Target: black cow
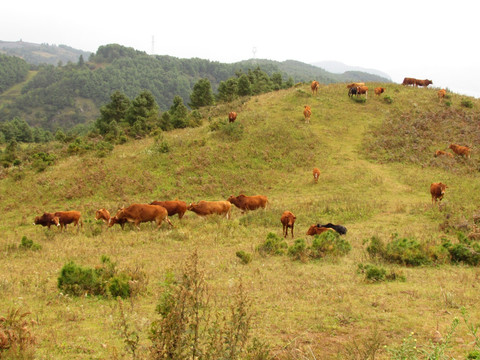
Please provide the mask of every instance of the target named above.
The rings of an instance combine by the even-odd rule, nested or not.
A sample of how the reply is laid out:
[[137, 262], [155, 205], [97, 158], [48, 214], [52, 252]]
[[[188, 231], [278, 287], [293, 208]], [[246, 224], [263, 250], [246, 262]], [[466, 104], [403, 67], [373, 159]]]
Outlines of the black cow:
[[356, 86], [349, 88], [348, 95], [350, 97], [354, 96], [352, 95], [357, 95], [358, 87], [354, 87]]
[[331, 223], [327, 223], [329, 224], [320, 225], [322, 224], [317, 224], [317, 227], [324, 227], [333, 229], [338, 233], [341, 235], [345, 235], [347, 232], [347, 228], [341, 225], [335, 225]]

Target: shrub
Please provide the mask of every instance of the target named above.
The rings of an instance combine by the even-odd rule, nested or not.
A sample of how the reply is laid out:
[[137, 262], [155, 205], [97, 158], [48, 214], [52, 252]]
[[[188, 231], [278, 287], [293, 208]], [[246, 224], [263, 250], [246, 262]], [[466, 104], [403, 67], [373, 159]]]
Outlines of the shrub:
[[461, 100], [461, 106], [468, 108], [473, 108], [474, 104], [473, 103], [470, 99], [466, 99], [466, 98]]
[[369, 282], [374, 282], [393, 281], [397, 280], [401, 281], [405, 281], [405, 276], [392, 270], [388, 271], [383, 267], [370, 264], [365, 265], [360, 263], [358, 264], [358, 268], [357, 272], [365, 275], [365, 280]]
[[430, 263], [430, 260], [419, 242], [415, 239], [403, 238], [399, 238], [398, 234], [394, 234], [394, 238], [391, 242], [387, 244], [385, 257], [387, 261], [401, 264], [409, 266], [416, 266], [428, 264]]
[[251, 358], [248, 353], [259, 352], [248, 345], [251, 317], [249, 312], [251, 303], [240, 283], [232, 297], [232, 302], [225, 313], [215, 312], [209, 304], [211, 296], [209, 288], [205, 281], [205, 275], [199, 264], [198, 255], [194, 252], [184, 266], [181, 281], [175, 282], [168, 278], [165, 288], [166, 295], [162, 296], [160, 303], [157, 307], [158, 319], [151, 323], [150, 333], [149, 337], [152, 343], [150, 350], [152, 359], [201, 359], [244, 359]]
[[240, 259], [242, 264], [247, 264], [251, 262], [252, 260], [252, 255], [243, 251], [237, 251], [236, 254], [236, 256]]
[[332, 231], [328, 231], [319, 235], [315, 235], [312, 242], [311, 251], [311, 257], [316, 258], [321, 258], [327, 256], [343, 256], [349, 253], [351, 249], [351, 246], [349, 242], [340, 237], [338, 233]]
[[366, 103], [366, 98], [353, 96], [351, 98], [354, 102], [362, 104]]
[[[370, 244], [366, 249], [371, 259], [373, 259], [379, 257], [384, 257], [385, 253], [385, 245], [383, 241], [379, 238], [375, 236], [371, 236], [373, 237], [370, 240]], [[364, 244], [369, 240], [364, 240]]]
[[394, 101], [394, 99], [388, 95], [385, 95], [383, 99], [385, 103], [390, 104], [392, 104]]
[[308, 257], [308, 253], [306, 243], [304, 239], [296, 239], [294, 245], [288, 248], [288, 255], [294, 259], [295, 260], [299, 260], [304, 262], [306, 261]]
[[[126, 298], [132, 296], [141, 290], [141, 286], [145, 281], [145, 276], [140, 272], [131, 272], [127, 271], [119, 272], [116, 268], [116, 264], [110, 261], [109, 257], [104, 255], [101, 257], [102, 265], [94, 269], [77, 265], [71, 261], [64, 265], [60, 273], [58, 280], [58, 288], [64, 292], [76, 296], [80, 296], [85, 294], [106, 296], [109, 297], [119, 297]], [[130, 286], [135, 283], [135, 292]]]
[[472, 245], [459, 243], [454, 245], [449, 242], [444, 242], [443, 245], [448, 251], [450, 255], [452, 263], [464, 263], [469, 265], [476, 266], [480, 263], [480, 247], [476, 242]]
[[20, 243], [19, 248], [24, 249], [29, 249], [35, 251], [39, 250], [42, 248], [40, 244], [34, 243], [33, 240], [29, 239], [25, 236], [23, 236]]
[[240, 140], [243, 136], [244, 132], [244, 128], [242, 124], [239, 122], [234, 122], [232, 123], [227, 123], [223, 124], [220, 128], [220, 133], [232, 139], [233, 140]]
[[271, 231], [267, 236], [267, 237], [264, 243], [259, 245], [256, 249], [262, 256], [273, 255], [283, 255], [288, 247], [287, 242], [273, 233]]

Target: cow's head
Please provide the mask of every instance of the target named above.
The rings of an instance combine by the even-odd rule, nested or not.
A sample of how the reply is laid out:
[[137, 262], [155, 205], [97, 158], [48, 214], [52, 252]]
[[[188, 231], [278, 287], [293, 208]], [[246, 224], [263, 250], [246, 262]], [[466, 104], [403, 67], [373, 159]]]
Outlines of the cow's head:
[[187, 206], [187, 210], [191, 210], [189, 211], [193, 210], [196, 204], [195, 203], [191, 203]]
[[316, 230], [315, 230], [317, 226], [315, 225], [311, 225], [306, 234], [311, 236], [316, 234]]

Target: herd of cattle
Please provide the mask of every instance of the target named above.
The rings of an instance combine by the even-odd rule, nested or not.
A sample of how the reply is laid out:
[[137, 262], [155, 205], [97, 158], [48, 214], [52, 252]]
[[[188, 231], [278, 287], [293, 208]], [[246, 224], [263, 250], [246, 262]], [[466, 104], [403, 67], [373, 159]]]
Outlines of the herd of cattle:
[[[172, 228], [173, 225], [167, 216], [177, 215], [181, 220], [187, 210], [193, 212], [202, 217], [208, 216], [213, 214], [224, 216], [229, 219], [232, 204], [241, 210], [242, 214], [245, 212], [260, 209], [266, 209], [268, 201], [267, 197], [262, 195], [248, 196], [241, 194], [238, 196], [231, 196], [225, 201], [202, 201], [188, 205], [183, 201], [176, 200], [172, 201], [154, 201], [149, 204], [135, 204], [119, 209], [114, 217], [111, 216], [109, 211], [103, 208], [96, 211], [95, 220], [101, 220], [108, 224], [108, 229], [118, 223], [123, 230], [125, 223], [131, 223], [139, 230], [139, 223], [148, 222], [155, 222], [158, 229], [165, 220]], [[74, 226], [83, 226], [80, 211], [61, 211], [59, 212], [49, 213], [45, 212], [43, 215], [35, 217], [34, 225], [41, 225], [49, 228], [53, 225], [60, 226], [62, 230], [70, 224]], [[311, 226], [307, 232], [307, 235], [311, 235], [320, 234], [325, 231], [335, 231], [343, 235], [348, 230], [343, 226], [330, 223], [323, 225], [317, 224]], [[282, 215], [280, 219], [283, 226], [283, 233], [286, 238], [289, 227], [291, 229], [292, 239], [294, 225], [296, 218], [294, 214], [289, 211], [285, 211]], [[317, 176], [314, 181], [319, 181]]]
[[[178, 215], [181, 220], [187, 210], [193, 212], [202, 217], [214, 214], [221, 215], [229, 218], [232, 203], [243, 212], [261, 208], [266, 209], [268, 201], [267, 197], [262, 195], [248, 196], [242, 194], [238, 196], [231, 196], [225, 201], [202, 201], [188, 205], [183, 201], [155, 201], [149, 204], [135, 204], [119, 209], [113, 218], [107, 209], [96, 210], [95, 219], [104, 221], [110, 227], [119, 224], [123, 230], [126, 222], [133, 224], [138, 230], [141, 222], [155, 222], [158, 229], [165, 220], [172, 228], [173, 226], [168, 216]], [[53, 225], [58, 226], [63, 230], [70, 224], [83, 226], [80, 211], [60, 211], [52, 213], [45, 213], [35, 218], [34, 224], [49, 227]], [[320, 234], [326, 231], [335, 231], [343, 236], [348, 230], [343, 226], [329, 223], [324, 225], [318, 224], [311, 225], [306, 235]], [[282, 236], [286, 237], [290, 227], [292, 238], [296, 217], [291, 211], [285, 211], [281, 216], [280, 221], [283, 226]], [[433, 203], [441, 201], [445, 193], [446, 185], [440, 182], [431, 184], [430, 191]], [[358, 96], [364, 94], [367, 98], [368, 88], [364, 83], [352, 83], [347, 85], [349, 98], [354, 95]], [[452, 143], [449, 147], [455, 154], [469, 158], [472, 149]], [[425, 86], [432, 84], [432, 80], [420, 80], [412, 78], [405, 78], [402, 85]], [[312, 113], [310, 106], [304, 105], [304, 115], [307, 123]], [[317, 94], [319, 87], [319, 81], [312, 81], [311, 86], [312, 94]], [[441, 156], [454, 157], [451, 153], [441, 150], [437, 150], [434, 157]], [[320, 170], [314, 167], [313, 172], [314, 182], [317, 183], [320, 175]], [[237, 113], [233, 111], [228, 114], [228, 122], [234, 122], [237, 117]], [[384, 87], [377, 87], [374, 94], [379, 95], [386, 91]], [[440, 98], [444, 98], [447, 92], [443, 89], [437, 93]]]

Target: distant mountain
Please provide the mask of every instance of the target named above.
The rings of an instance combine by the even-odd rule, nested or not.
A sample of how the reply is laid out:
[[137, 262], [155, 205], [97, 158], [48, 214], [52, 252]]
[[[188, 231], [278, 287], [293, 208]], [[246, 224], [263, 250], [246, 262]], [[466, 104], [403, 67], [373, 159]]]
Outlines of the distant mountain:
[[81, 54], [86, 62], [92, 53], [72, 48], [65, 45], [60, 45], [38, 44], [20, 41], [11, 42], [0, 40], [0, 54], [4, 54], [12, 56], [16, 56], [24, 59], [27, 63], [35, 65], [46, 64], [57, 65], [60, 63], [66, 64], [70, 62], [77, 63]]
[[324, 69], [329, 72], [337, 74], [342, 74], [346, 72], [355, 71], [363, 72], [376, 75], [387, 79], [391, 82], [391, 77], [386, 73], [379, 70], [369, 68], [365, 68], [357, 66], [350, 66], [338, 61], [319, 61], [321, 62], [316, 62], [311, 65], [313, 65]]

